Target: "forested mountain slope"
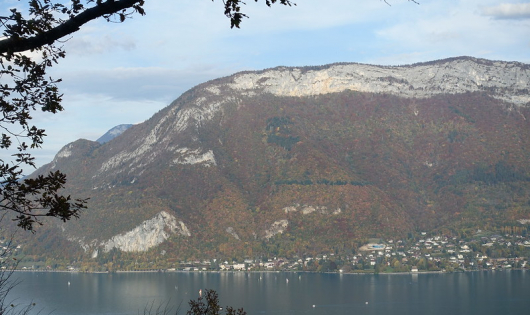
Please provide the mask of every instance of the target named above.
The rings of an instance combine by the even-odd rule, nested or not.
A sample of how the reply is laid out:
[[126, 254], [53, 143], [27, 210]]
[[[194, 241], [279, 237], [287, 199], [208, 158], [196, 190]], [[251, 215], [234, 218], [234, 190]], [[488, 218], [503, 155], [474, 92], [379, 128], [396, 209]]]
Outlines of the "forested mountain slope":
[[89, 206], [80, 219], [57, 226], [53, 224], [42, 227], [35, 236], [27, 238], [27, 253], [85, 260], [98, 259], [110, 251], [152, 259], [164, 253], [164, 259], [255, 256], [263, 254], [286, 255], [351, 250], [370, 237], [401, 237], [412, 231], [425, 230], [456, 231], [467, 228], [487, 228], [502, 224], [520, 224], [517, 220], [530, 218], [530, 65], [462, 57], [400, 67], [386, 67], [356, 64], [337, 64], [315, 67], [292, 68], [282, 67], [255, 72], [246, 72], [204, 83], [188, 91], [167, 107], [142, 124], [134, 125], [105, 145], [81, 139], [64, 147], [51, 163], [39, 169], [39, 173], [59, 169], [68, 175], [68, 192], [77, 197], [90, 197]]

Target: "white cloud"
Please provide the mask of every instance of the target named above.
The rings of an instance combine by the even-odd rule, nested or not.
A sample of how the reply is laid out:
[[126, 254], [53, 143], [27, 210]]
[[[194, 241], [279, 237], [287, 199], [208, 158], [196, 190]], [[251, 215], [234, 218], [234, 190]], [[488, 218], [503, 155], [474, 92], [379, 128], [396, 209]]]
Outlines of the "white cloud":
[[[408, 62], [416, 62], [465, 55], [492, 59], [528, 61], [528, 47], [524, 47], [521, 39], [526, 38], [528, 34], [528, 23], [515, 26], [509, 21], [493, 20], [482, 14], [482, 4], [490, 5], [499, 1], [459, 1], [449, 6], [445, 3], [437, 5], [429, 3], [422, 7], [422, 16], [415, 16], [408, 20], [403, 20], [375, 31], [381, 42], [385, 43], [385, 53], [389, 52], [388, 56], [377, 55], [376, 61], [383, 60], [392, 60], [394, 56], [401, 58], [403, 54], [415, 56]], [[422, 56], [423, 60], [413, 60], [417, 56]]]
[[339, 0], [332, 1], [306, 0], [304, 1], [295, 1], [297, 5], [292, 7], [284, 7], [280, 5], [275, 5], [270, 8], [263, 7], [263, 3], [250, 3], [243, 9], [249, 14], [249, 19], [244, 20], [242, 24], [242, 32], [248, 32], [285, 31], [286, 30], [311, 30], [327, 28], [343, 25], [362, 22], [374, 17], [376, 15], [383, 15], [387, 14], [391, 7], [380, 1], [363, 1]]
[[530, 3], [503, 3], [498, 5], [489, 7], [485, 7], [481, 10], [483, 15], [490, 16], [497, 19], [530, 19]]
[[209, 80], [236, 72], [231, 68], [227, 69], [210, 65], [191, 66], [184, 69], [178, 69], [158, 67], [125, 67], [105, 69], [86, 69], [67, 72], [62, 75], [63, 81], [60, 86], [63, 92], [67, 95], [71, 94], [98, 95], [119, 101], [162, 101], [168, 104], [182, 93], [196, 85]]
[[76, 36], [69, 40], [68, 50], [68, 54], [87, 55], [99, 54], [109, 52], [118, 49], [130, 51], [136, 48], [135, 42], [127, 38], [123, 38], [123, 36], [117, 37], [106, 34], [102, 36], [94, 36], [86, 35]]

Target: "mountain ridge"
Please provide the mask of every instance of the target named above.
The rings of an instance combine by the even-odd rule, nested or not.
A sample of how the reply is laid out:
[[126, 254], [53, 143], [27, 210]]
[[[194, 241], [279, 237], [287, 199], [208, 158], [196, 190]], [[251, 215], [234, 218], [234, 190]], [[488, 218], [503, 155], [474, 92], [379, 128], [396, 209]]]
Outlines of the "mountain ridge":
[[[382, 92], [395, 94], [399, 92], [401, 96], [411, 97], [409, 83], [396, 80], [379, 81], [374, 85], [358, 85], [359, 77], [355, 76], [342, 85], [328, 86], [325, 83], [326, 76], [315, 75], [311, 78], [317, 83], [301, 85], [306, 89], [282, 90], [281, 87], [290, 86], [281, 80], [284, 84], [266, 84], [267, 76], [256, 77], [245, 72], [241, 72], [228, 77], [207, 82], [208, 88], [202, 90], [200, 85], [183, 94], [201, 91], [205, 95], [196, 99], [195, 108], [179, 111], [174, 101], [169, 107], [167, 115], [174, 116], [178, 123], [174, 126], [177, 132], [186, 129], [186, 120], [193, 120], [199, 122], [210, 117], [229, 99], [225, 99], [220, 103], [215, 101], [216, 93], [220, 93], [220, 89], [228, 87], [233, 90], [249, 90], [251, 95], [253, 89], [260, 89], [264, 92], [282, 96], [316, 95], [324, 93], [338, 92], [353, 88], [355, 90], [363, 92]], [[115, 165], [131, 160], [138, 160], [138, 155], [146, 153], [155, 141], [163, 141], [169, 145], [170, 139], [161, 139], [156, 135], [165, 120], [155, 126], [150, 135], [140, 143], [135, 144], [137, 150], [126, 154], [122, 153], [109, 160], [101, 167], [101, 173], [107, 172]], [[509, 87], [519, 95], [509, 98], [501, 96], [502, 100], [512, 102], [517, 105], [527, 105], [530, 100], [530, 96], [527, 92], [528, 85], [523, 85], [530, 80], [530, 69], [526, 69], [514, 85], [506, 85], [502, 88]], [[427, 89], [425, 84], [414, 89], [414, 97], [419, 97], [423, 95], [431, 96], [437, 92], [441, 93], [432, 87]], [[477, 84], [473, 87], [472, 83], [468, 83], [462, 89], [456, 88], [448, 90], [439, 89], [446, 92], [455, 93], [459, 91], [481, 91], [481, 86]], [[275, 69], [285, 69], [281, 67], [256, 73], [266, 75], [271, 73], [276, 75], [280, 72], [280, 78], [285, 79], [286, 75], [292, 75], [291, 71], [287, 73]], [[358, 64], [339, 64], [337, 66], [360, 67], [374, 71], [381, 67], [370, 66]], [[472, 61], [466, 58], [457, 58], [453, 62], [466, 64]], [[212, 85], [220, 80], [224, 81], [232, 79], [233, 83]], [[405, 70], [410, 67], [382, 67], [384, 69], [396, 69]], [[431, 79], [431, 86], [436, 85], [437, 80]], [[482, 77], [484, 84], [492, 81]], [[328, 66], [327, 70], [336, 67], [336, 64]], [[387, 74], [376, 76], [380, 78], [386, 78]], [[201, 102], [207, 102], [207, 106], [201, 106]], [[288, 68], [298, 73], [297, 68]], [[454, 82], [450, 80], [448, 85], [453, 86]], [[503, 63], [507, 65], [519, 65], [517, 64]], [[311, 86], [318, 86], [313, 90]], [[288, 78], [288, 83], [293, 83]], [[176, 150], [176, 146], [170, 149]], [[208, 98], [213, 100], [208, 102]], [[350, 81], [354, 84], [349, 85]], [[374, 87], [375, 89], [366, 88]]]
[[[223, 254], [253, 255], [259, 253], [318, 252], [330, 247], [339, 250], [356, 248], [363, 238], [374, 236], [399, 236], [416, 229], [450, 229], [463, 224], [494, 225], [495, 221], [510, 222], [529, 218], [528, 189], [530, 147], [528, 130], [530, 66], [523, 64], [462, 57], [399, 67], [352, 64], [335, 64], [318, 67], [280, 67], [254, 72], [242, 72], [201, 84], [191, 89], [142, 124], [134, 125], [111, 142], [104, 144], [79, 140], [64, 147], [51, 163], [40, 168], [38, 172], [60, 169], [68, 175], [68, 193], [92, 198], [90, 207], [80, 220], [64, 224], [56, 238], [71, 239], [70, 247], [79, 246], [78, 259], [97, 259], [97, 253], [111, 252], [113, 247], [124, 252], [163, 249], [172, 257]], [[154, 245], [148, 248], [138, 242], [140, 233]]]

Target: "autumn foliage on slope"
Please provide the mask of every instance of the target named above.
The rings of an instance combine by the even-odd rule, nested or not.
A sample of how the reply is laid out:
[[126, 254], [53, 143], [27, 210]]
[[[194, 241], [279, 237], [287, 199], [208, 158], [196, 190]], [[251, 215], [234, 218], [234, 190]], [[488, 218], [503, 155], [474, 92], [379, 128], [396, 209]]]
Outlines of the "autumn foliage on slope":
[[[95, 188], [91, 180], [112, 145], [122, 146], [125, 141], [100, 145], [73, 144], [85, 148], [83, 156], [70, 166], [66, 162], [60, 167], [71, 178], [70, 189], [78, 195], [91, 195], [90, 207], [79, 221], [69, 223], [65, 232], [80, 238], [103, 240], [133, 228], [161, 211], [167, 211], [187, 224], [193, 236], [176, 235], [157, 248], [166, 250], [168, 257], [250, 257], [258, 255], [298, 255], [330, 251], [351, 251], [369, 237], [402, 237], [411, 231], [436, 229], [443, 231], [493, 226], [529, 217], [530, 142], [529, 109], [506, 104], [483, 93], [437, 96], [427, 99], [410, 99], [387, 95], [348, 91], [312, 97], [276, 97], [266, 94], [248, 97], [226, 105], [222, 113], [200, 125], [198, 141], [215, 154], [216, 165], [207, 167], [200, 164], [169, 164], [172, 154], [161, 155], [159, 162], [146, 167], [141, 176], [133, 181], [125, 175], [116, 176], [108, 189]], [[145, 137], [144, 131], [151, 122], [133, 127], [123, 137]], [[287, 219], [288, 224], [282, 233], [267, 235], [272, 223]], [[78, 251], [79, 259], [88, 259], [88, 254]], [[185, 144], [187, 134], [180, 134], [179, 139]]]

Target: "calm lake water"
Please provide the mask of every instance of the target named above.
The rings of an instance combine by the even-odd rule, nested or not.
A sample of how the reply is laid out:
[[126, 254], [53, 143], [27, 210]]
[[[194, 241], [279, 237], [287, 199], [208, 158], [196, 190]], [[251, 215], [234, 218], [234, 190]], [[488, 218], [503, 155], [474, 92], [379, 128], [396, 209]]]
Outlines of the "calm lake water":
[[197, 299], [199, 289], [213, 289], [218, 292], [222, 306], [243, 307], [249, 315], [335, 315], [368, 314], [439, 315], [472, 314], [482, 315], [493, 314], [530, 314], [530, 271], [498, 271], [494, 272], [473, 272], [449, 274], [352, 275], [348, 274], [288, 273], [189, 273], [182, 272], [164, 273], [132, 273], [102, 274], [21, 272], [14, 275], [22, 281], [12, 293], [11, 298], [18, 297], [17, 304], [33, 300], [42, 314], [78, 314], [82, 315], [105, 314], [143, 314], [144, 307], [150, 303], [159, 304], [169, 302], [173, 305], [182, 304], [179, 314], [186, 315], [189, 299]]

